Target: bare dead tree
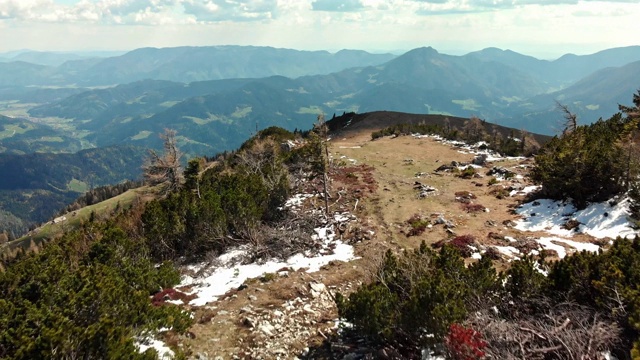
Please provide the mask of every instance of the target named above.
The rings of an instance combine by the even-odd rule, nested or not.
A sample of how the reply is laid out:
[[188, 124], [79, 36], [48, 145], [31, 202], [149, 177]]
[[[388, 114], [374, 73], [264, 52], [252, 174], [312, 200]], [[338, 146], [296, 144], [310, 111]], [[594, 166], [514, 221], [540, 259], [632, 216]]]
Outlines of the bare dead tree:
[[477, 329], [481, 329], [484, 339], [489, 343], [486, 352], [488, 358], [503, 359], [555, 359], [598, 360], [603, 359], [603, 353], [613, 348], [620, 340], [621, 330], [617, 324], [612, 320], [591, 309], [572, 304], [560, 304], [538, 313], [516, 318], [506, 319], [500, 318], [490, 311], [479, 312], [475, 314], [468, 324]]
[[563, 135], [571, 133], [577, 128], [577, 115], [571, 112], [567, 105], [563, 104], [556, 100], [556, 106], [563, 114], [564, 121], [563, 124], [563, 129], [562, 133]]
[[176, 136], [177, 132], [172, 129], [165, 129], [164, 133], [159, 136], [163, 141], [163, 153], [161, 154], [154, 150], [149, 150], [149, 153], [143, 165], [143, 175], [146, 182], [151, 185], [157, 185], [161, 184], [165, 185], [164, 191], [167, 192], [176, 190], [180, 188], [183, 178], [183, 174], [180, 161], [182, 154], [178, 147]]
[[324, 114], [319, 114], [317, 118], [317, 122], [314, 126], [320, 137], [321, 145], [323, 147], [321, 157], [323, 176], [324, 197], [325, 207], [325, 213], [328, 217], [329, 213], [329, 192], [328, 165], [329, 157], [327, 141], [328, 135], [328, 128], [326, 124]]
[[483, 139], [485, 133], [484, 128], [483, 121], [476, 116], [472, 116], [469, 120], [464, 123], [463, 130], [466, 136], [466, 141], [477, 142]]
[[267, 141], [258, 140], [252, 147], [238, 152], [235, 156], [238, 161], [245, 169], [249, 173], [259, 175], [267, 188], [271, 190], [277, 187], [285, 177], [289, 182], [287, 169], [281, 163], [278, 153], [278, 145]]
[[627, 115], [627, 117], [631, 118], [632, 119], [640, 119], [640, 90], [638, 90], [633, 96], [633, 101], [634, 105], [632, 106], [619, 105], [619, 110]]

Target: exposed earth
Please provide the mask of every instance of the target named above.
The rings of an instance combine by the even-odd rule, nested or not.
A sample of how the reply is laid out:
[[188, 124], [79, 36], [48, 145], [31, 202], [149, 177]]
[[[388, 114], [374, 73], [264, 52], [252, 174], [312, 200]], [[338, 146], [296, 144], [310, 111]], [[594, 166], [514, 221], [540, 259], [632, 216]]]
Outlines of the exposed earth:
[[[522, 217], [514, 211], [525, 200], [526, 194], [521, 190], [530, 185], [527, 174], [533, 160], [522, 158], [504, 158], [499, 161], [490, 161], [475, 170], [478, 174], [467, 179], [457, 176], [462, 170], [434, 171], [443, 165], [449, 166], [454, 160], [458, 165], [472, 162], [475, 155], [431, 137], [387, 137], [371, 141], [371, 129], [340, 134], [329, 142], [333, 166], [353, 169], [359, 165], [367, 165], [345, 176], [333, 172], [330, 203], [336, 203], [338, 197], [346, 196], [331, 211], [348, 211], [358, 218], [337, 232], [347, 242], [353, 244], [356, 259], [348, 262], [333, 261], [315, 273], [285, 268], [245, 282], [242, 286], [203, 306], [184, 305], [195, 313], [196, 323], [184, 338], [166, 332], [159, 335], [167, 344], [178, 346], [193, 359], [283, 359], [306, 358], [347, 358], [350, 353], [364, 354], [368, 351], [365, 344], [340, 339], [335, 334], [339, 332], [338, 317], [333, 297], [338, 291], [346, 295], [362, 283], [370, 280], [377, 261], [387, 249], [400, 252], [417, 247], [423, 240], [429, 245], [461, 235], [471, 235], [475, 238], [469, 263], [492, 247], [497, 269], [504, 269], [519, 250], [538, 255], [544, 248], [535, 240], [549, 235], [546, 231], [533, 232], [516, 230], [513, 225]], [[545, 251], [546, 258], [551, 260], [580, 248], [593, 249], [607, 244], [609, 239], [597, 239], [589, 235], [576, 233], [569, 238], [573, 243], [547, 241], [560, 251]], [[429, 224], [421, 235], [408, 236], [412, 228], [406, 221], [413, 217], [426, 220]], [[515, 173], [510, 179], [497, 181], [486, 173], [497, 166]], [[344, 183], [361, 181], [372, 175], [376, 186], [350, 187]], [[306, 207], [322, 207], [320, 199], [306, 199]], [[346, 192], [354, 189], [361, 194], [352, 198]], [[190, 286], [177, 289], [189, 294]]]

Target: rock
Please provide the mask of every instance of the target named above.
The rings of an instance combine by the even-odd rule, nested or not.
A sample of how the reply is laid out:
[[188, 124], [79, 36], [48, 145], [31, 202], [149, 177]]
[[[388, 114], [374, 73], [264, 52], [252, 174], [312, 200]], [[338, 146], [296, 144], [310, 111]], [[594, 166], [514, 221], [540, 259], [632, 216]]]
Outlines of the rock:
[[578, 230], [578, 229], [581, 224], [580, 222], [575, 219], [571, 219], [569, 220], [563, 224], [563, 228], [564, 228], [567, 230]]
[[250, 328], [254, 328], [255, 326], [255, 320], [251, 319], [253, 318], [246, 317], [245, 319], [244, 317], [243, 323], [242, 321], [243, 325], [244, 325]]
[[266, 335], [268, 336], [272, 336], [274, 335], [274, 331], [275, 329], [273, 325], [272, 326], [269, 322], [265, 322], [261, 325], [260, 325], [258, 329]]
[[488, 157], [487, 154], [480, 154], [476, 156], [475, 156], [472, 162], [475, 165], [483, 166], [486, 164], [487, 158]]
[[319, 314], [314, 310], [312, 309], [310, 304], [306, 304], [303, 306], [303, 310], [311, 314], [315, 315]]
[[449, 171], [453, 169], [455, 167], [448, 165], [442, 165], [436, 169], [435, 172]]
[[311, 295], [314, 299], [315, 298], [319, 296], [326, 290], [326, 286], [324, 285], [325, 284], [312, 282], [308, 284], [311, 289]]
[[250, 301], [257, 301], [257, 297], [253, 295], [249, 295], [248, 298]]
[[497, 176], [509, 179], [510, 178], [516, 177], [516, 173], [512, 171], [506, 169], [502, 167], [492, 167], [487, 173], [487, 175], [492, 176]]
[[510, 220], [506, 220], [502, 222], [503, 225], [507, 227], [515, 227], [517, 225], [514, 221]]

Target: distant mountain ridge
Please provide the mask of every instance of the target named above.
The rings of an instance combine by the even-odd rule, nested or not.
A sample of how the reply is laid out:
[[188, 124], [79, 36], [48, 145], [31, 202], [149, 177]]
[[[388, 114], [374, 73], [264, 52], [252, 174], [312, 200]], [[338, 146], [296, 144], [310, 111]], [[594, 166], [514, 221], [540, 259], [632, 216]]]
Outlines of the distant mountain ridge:
[[32, 67], [40, 71], [29, 77], [17, 76], [15, 73], [21, 58], [32, 59], [36, 54], [30, 52], [21, 54], [7, 62], [0, 62], [0, 86], [53, 85], [65, 85], [96, 86], [122, 84], [148, 79], [188, 82], [236, 78], [255, 78], [279, 75], [295, 78], [300, 76], [314, 74], [326, 74], [347, 68], [374, 65], [383, 63], [395, 57], [391, 54], [373, 54], [358, 50], [342, 50], [334, 54], [324, 51], [303, 51], [270, 47], [240, 46], [223, 46], [156, 48], [143, 48], [134, 50], [119, 56], [103, 58], [73, 59], [60, 63], [64, 54], [46, 54], [57, 61], [48, 61], [49, 65], [54, 63], [59, 65], [53, 66]]
[[509, 119], [508, 123], [516, 127], [522, 127], [544, 133], [555, 133], [559, 131], [559, 124], [562, 120], [562, 115], [557, 107], [556, 102], [566, 105], [570, 111], [578, 116], [578, 124], [588, 124], [596, 121], [600, 118], [606, 119], [618, 112], [618, 104], [630, 105], [632, 101], [632, 96], [640, 87], [640, 61], [636, 61], [620, 67], [611, 67], [600, 70], [584, 78], [572, 85], [559, 91], [534, 97], [530, 99], [520, 107], [519, 116], [515, 116]]
[[[334, 54], [324, 51], [302, 51], [264, 47], [217, 46], [211, 47], [143, 48], [112, 58], [68, 61], [56, 68], [21, 62], [0, 63], [0, 81], [31, 81], [43, 76], [62, 81], [82, 78], [72, 87], [48, 87], [0, 86], [0, 101], [42, 105], [28, 107], [29, 120], [49, 119], [47, 123], [62, 121], [65, 125], [55, 131], [71, 139], [80, 137], [84, 148], [126, 144], [145, 147], [157, 147], [161, 145], [157, 135], [166, 127], [178, 130], [181, 143], [189, 154], [210, 155], [236, 147], [256, 129], [277, 125], [291, 130], [309, 127], [319, 113], [368, 112], [381, 110], [467, 117], [474, 115], [491, 122], [551, 134], [559, 116], [555, 109], [555, 100], [565, 102], [587, 122], [594, 121], [600, 116], [609, 116], [626, 91], [629, 98], [634, 91], [635, 66], [620, 68], [620, 75], [606, 69], [634, 58], [640, 62], [640, 47], [610, 49], [592, 55], [576, 56], [568, 55], [554, 61], [540, 60], [508, 50], [491, 48], [461, 56], [443, 54], [430, 47], [417, 48], [399, 56], [370, 54], [362, 51], [344, 50]], [[127, 79], [141, 79], [115, 86], [91, 88], [77, 86], [122, 81]], [[577, 78], [568, 87], [565, 82], [595, 68], [602, 72]], [[598, 90], [615, 87], [615, 91], [599, 91], [616, 97], [598, 96]], [[57, 136], [71, 146], [66, 151], [77, 151], [79, 147]], [[194, 81], [188, 79], [234, 77], [216, 80]], [[26, 132], [19, 137], [27, 139], [36, 132]], [[21, 152], [33, 149], [22, 142]], [[619, 79], [617, 85], [607, 81], [608, 77]], [[290, 75], [260, 76], [283, 72]], [[62, 145], [49, 151], [64, 151]], [[3, 66], [12, 72], [2, 73]], [[157, 78], [180, 79], [175, 81]]]
[[593, 54], [585, 55], [566, 54], [554, 61], [541, 60], [514, 52], [510, 50], [503, 50], [495, 48], [488, 48], [467, 54], [466, 57], [471, 57], [485, 61], [493, 61], [502, 63], [535, 77], [555, 88], [566, 86], [598, 70], [609, 67], [618, 67], [640, 60], [640, 46], [630, 46], [603, 50]]
[[[31, 109], [30, 116], [71, 119], [75, 129], [89, 133], [84, 139], [96, 146], [127, 144], [146, 147], [157, 147], [161, 145], [157, 135], [168, 127], [178, 131], [183, 146], [188, 153], [210, 155], [236, 147], [256, 129], [275, 125], [289, 129], [308, 128], [319, 113], [368, 112], [381, 110], [469, 117], [475, 115], [494, 123], [550, 134], [554, 132], [555, 120], [560, 116], [555, 108], [555, 100], [567, 99], [570, 109], [584, 93], [571, 86], [560, 92], [549, 93], [549, 86], [535, 73], [548, 70], [549, 63], [508, 51], [489, 49], [480, 53], [496, 59], [478, 60], [475, 55], [455, 56], [442, 54], [429, 46], [412, 50], [380, 65], [351, 68], [325, 75], [307, 75], [295, 79], [282, 76], [202, 81], [187, 84], [162, 80], [143, 80], [110, 88], [90, 90]], [[617, 78], [625, 75], [612, 75], [616, 71], [627, 75], [616, 88], [620, 97], [612, 98], [594, 97], [582, 106], [589, 106], [590, 115], [608, 116], [625, 94], [629, 97], [634, 91], [634, 66], [602, 71], [602, 75], [584, 78], [578, 87], [595, 91], [615, 85], [601, 83], [611, 76]], [[177, 48], [172, 50], [174, 60], [181, 57], [189, 49]], [[527, 73], [511, 65], [515, 60], [530, 68]], [[622, 50], [633, 54], [635, 48]]]

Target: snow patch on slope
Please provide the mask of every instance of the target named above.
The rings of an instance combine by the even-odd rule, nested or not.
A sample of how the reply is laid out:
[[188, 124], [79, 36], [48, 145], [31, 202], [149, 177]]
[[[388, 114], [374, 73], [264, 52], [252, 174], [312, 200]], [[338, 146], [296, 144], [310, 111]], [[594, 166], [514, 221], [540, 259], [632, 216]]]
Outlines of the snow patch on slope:
[[[630, 202], [629, 198], [625, 198], [611, 206], [609, 202], [594, 203], [582, 210], [578, 210], [570, 203], [547, 199], [543, 199], [523, 204], [516, 212], [524, 218], [516, 222], [515, 228], [522, 231], [545, 231], [551, 234], [570, 238], [575, 233], [585, 233], [597, 238], [610, 238], [636, 236], [631, 223], [628, 219]], [[576, 230], [568, 230], [563, 227], [571, 219], [577, 220], [580, 224]]]

